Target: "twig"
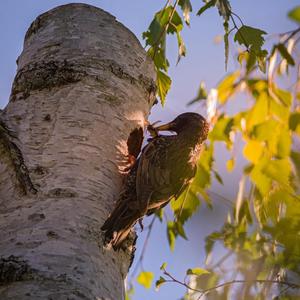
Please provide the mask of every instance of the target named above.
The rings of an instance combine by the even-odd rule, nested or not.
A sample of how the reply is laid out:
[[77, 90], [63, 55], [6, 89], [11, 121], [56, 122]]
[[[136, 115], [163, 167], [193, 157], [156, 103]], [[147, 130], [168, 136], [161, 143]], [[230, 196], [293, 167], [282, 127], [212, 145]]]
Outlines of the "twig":
[[174, 5], [170, 15], [168, 21], [165, 25], [162, 31], [161, 32], [159, 37], [155, 43], [152, 47], [154, 47], [154, 52], [152, 58], [154, 59], [157, 52], [158, 47], [157, 47], [159, 44], [161, 39], [166, 32], [167, 31], [172, 19], [174, 14], [176, 10], [176, 8], [179, 2], [179, 0], [176, 0], [175, 4]]
[[233, 207], [234, 203], [234, 202], [221, 195], [220, 194], [215, 192], [211, 190], [208, 190], [208, 194], [211, 194], [218, 197], [225, 202], [226, 202], [226, 203], [229, 207]]
[[232, 11], [230, 11], [230, 15], [231, 14], [238, 18], [240, 22], [242, 25], [243, 27], [244, 25], [244, 24], [242, 20], [239, 16], [240, 15], [238, 15]]
[[218, 261], [213, 265], [210, 267], [208, 268], [210, 269], [214, 269], [218, 267], [226, 260], [235, 252], [232, 251], [230, 251], [225, 255]]
[[282, 43], [284, 44], [288, 42], [291, 38], [299, 32], [300, 32], [300, 27], [298, 28], [290, 33], [290, 34]]
[[190, 187], [191, 185], [189, 184], [186, 190], [186, 191], [183, 202], [182, 203], [180, 208], [179, 213], [176, 214], [174, 222], [175, 220], [175, 222], [178, 221], [178, 218], [181, 216], [183, 209], [184, 206], [187, 198], [188, 192], [189, 194]]
[[177, 279], [173, 276], [164, 268], [163, 269], [163, 274], [169, 277], [172, 280], [167, 280], [164, 282], [170, 282], [177, 283], [192, 291], [200, 293], [200, 295], [198, 298], [198, 300], [202, 298], [205, 295], [211, 292], [212, 291], [225, 286], [240, 283], [267, 283], [285, 285], [293, 289], [300, 289], [300, 285], [295, 283], [287, 282], [289, 281], [268, 280], [260, 280], [256, 279], [250, 280], [233, 280], [219, 284], [210, 288], [204, 289], [197, 289], [193, 288], [189, 285]]
[[200, 299], [206, 294], [212, 291], [221, 287], [238, 283], [267, 283], [280, 284], [288, 286], [291, 288], [295, 288], [299, 289], [300, 287], [300, 285], [297, 284], [284, 281], [270, 280], [260, 280], [254, 279], [252, 280], [234, 280], [223, 283], [207, 289], [205, 290], [199, 291], [201, 294], [198, 300]]
[[178, 280], [169, 273], [167, 272], [165, 268], [163, 268], [163, 271], [164, 275], [165, 275], [172, 279], [171, 280], [167, 280], [164, 282], [170, 282], [177, 283], [185, 287], [190, 290], [197, 292], [201, 292], [200, 290], [196, 289], [195, 289], [191, 287], [187, 284]]
[[[239, 33], [241, 37], [244, 42], [245, 45], [247, 49], [247, 52], [249, 52], [249, 46], [247, 41], [244, 37], [242, 33], [239, 31]], [[238, 31], [239, 29], [239, 28], [236, 23], [232, 15], [234, 14], [232, 13], [231, 12], [230, 18], [232, 21], [235, 29], [236, 28]]]
[[132, 273], [131, 277], [134, 278], [134, 275], [135, 277], [137, 271], [140, 267], [144, 258], [148, 243], [152, 230], [156, 217], [155, 215], [154, 215], [148, 227], [148, 230], [140, 256], [136, 263], [135, 267]]

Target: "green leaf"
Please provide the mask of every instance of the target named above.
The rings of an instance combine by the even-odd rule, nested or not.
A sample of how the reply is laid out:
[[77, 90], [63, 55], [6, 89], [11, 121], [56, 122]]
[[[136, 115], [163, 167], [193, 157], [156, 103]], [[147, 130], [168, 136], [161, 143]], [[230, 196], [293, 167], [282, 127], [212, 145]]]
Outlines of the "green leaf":
[[269, 105], [269, 109], [272, 114], [277, 117], [284, 123], [288, 123], [288, 122], [290, 115], [290, 110], [288, 106], [283, 105], [274, 99], [272, 98], [270, 98]]
[[131, 297], [134, 293], [134, 288], [132, 287], [128, 290], [126, 290], [125, 299], [126, 300], [131, 300], [132, 298]]
[[199, 192], [199, 197], [201, 194], [201, 196], [206, 203], [208, 208], [212, 209], [213, 208], [212, 205], [212, 201], [210, 197], [206, 192], [204, 189], [200, 189]]
[[299, 152], [291, 151], [291, 157], [293, 164], [295, 168], [295, 170], [299, 179], [300, 179], [300, 154]]
[[295, 112], [291, 114], [289, 118], [289, 126], [290, 130], [294, 131], [295, 132], [299, 135], [300, 135], [300, 112]]
[[165, 55], [165, 49], [164, 49], [160, 47], [150, 47], [148, 51], [148, 55], [153, 59], [155, 65], [158, 70], [162, 70], [167, 72], [169, 65], [169, 63]]
[[[155, 48], [159, 47], [163, 42], [165, 36], [164, 32], [173, 34], [173, 33], [181, 31], [183, 27], [182, 21], [177, 11], [173, 11], [173, 6], [168, 6], [156, 13], [147, 31], [143, 33], [143, 39], [145, 39], [146, 44]], [[172, 12], [173, 14], [171, 21], [170, 19]]]
[[251, 179], [255, 184], [259, 191], [262, 196], [263, 196], [269, 193], [271, 186], [271, 181], [270, 177], [263, 173], [262, 170], [268, 162], [269, 161], [265, 159], [261, 159], [258, 163], [251, 168], [249, 175]]
[[181, 36], [179, 32], [177, 32], [176, 35], [177, 35], [178, 47], [178, 55], [177, 64], [178, 64], [181, 58], [181, 57], [186, 55], [186, 48]]
[[202, 151], [201, 154], [199, 162], [198, 160], [198, 165], [202, 165], [205, 170], [209, 171], [213, 168], [212, 167], [214, 160], [213, 158], [214, 150], [213, 144], [209, 145], [210, 146], [205, 145], [205, 147]]
[[199, 163], [197, 168], [197, 172], [195, 177], [193, 181], [193, 185], [194, 185], [203, 189], [207, 187], [210, 183], [210, 172], [206, 169]]
[[229, 135], [233, 127], [234, 123], [234, 119], [230, 117], [224, 116], [226, 115], [221, 115], [218, 120], [213, 129], [210, 133], [209, 136], [210, 140], [215, 141], [225, 141], [226, 143], [230, 143], [230, 140]]
[[193, 104], [201, 101], [207, 99], [207, 92], [205, 88], [205, 83], [202, 81], [201, 80], [200, 86], [198, 90], [197, 96], [192, 100], [187, 103], [187, 106], [189, 106]]
[[[180, 32], [183, 28], [183, 23], [181, 18], [177, 12], [176, 10], [175, 10], [171, 20], [167, 29], [167, 33], [171, 33], [172, 34]], [[170, 14], [172, 13], [171, 11]]]
[[221, 238], [222, 238], [223, 234], [220, 232], [213, 232], [205, 238], [205, 246], [206, 256], [208, 256], [210, 255], [216, 241], [217, 240]]
[[247, 72], [250, 72], [256, 63], [257, 61], [259, 67], [262, 72], [265, 72], [266, 68], [266, 58], [268, 53], [266, 50], [262, 50], [261, 48], [265, 41], [263, 36], [267, 33], [259, 29], [243, 25], [236, 33], [234, 39], [236, 41], [240, 44], [245, 46], [247, 48], [248, 52], [247, 62], [246, 66]]
[[164, 105], [166, 97], [171, 85], [171, 80], [169, 76], [165, 73], [159, 70], [157, 70], [157, 77], [156, 81], [158, 89], [158, 94], [161, 100], [162, 104], [163, 105]]
[[196, 195], [191, 189], [192, 188], [187, 188], [177, 199], [173, 199], [171, 202], [171, 208], [179, 221], [183, 224], [196, 212], [199, 207], [200, 203], [199, 199]]
[[273, 84], [272, 89], [275, 94], [279, 99], [282, 104], [287, 107], [290, 107], [292, 103], [292, 96], [291, 92], [290, 92], [286, 90], [281, 89], [275, 86], [275, 84]]
[[187, 25], [190, 25], [190, 12], [192, 12], [192, 6], [190, 0], [179, 0], [178, 4], [181, 8], [183, 13], [184, 20]]
[[145, 38], [146, 45], [154, 46], [158, 46], [161, 42], [160, 40], [165, 27], [169, 19], [169, 17], [172, 11], [172, 8], [173, 7], [169, 6], [161, 10], [155, 14], [154, 18], [151, 23], [147, 31], [142, 34], [144, 40]]
[[288, 15], [290, 19], [298, 23], [300, 23], [300, 6], [297, 6], [289, 12]]
[[244, 45], [247, 48], [252, 47], [253, 50], [261, 50], [261, 48], [265, 41], [263, 35], [267, 34], [266, 32], [257, 28], [255, 28], [248, 26], [243, 25], [236, 33], [233, 41], [237, 41], [240, 45]]
[[225, 103], [228, 99], [235, 91], [236, 86], [235, 85], [236, 81], [241, 73], [238, 71], [235, 72], [231, 73], [224, 78], [220, 83], [217, 88], [218, 92], [218, 97], [219, 101], [221, 104]]
[[158, 290], [161, 285], [166, 282], [165, 277], [164, 279], [161, 275], [160, 278], [156, 281], [155, 286], [156, 286], [156, 290]]
[[155, 214], [158, 218], [160, 222], [163, 222], [163, 218], [164, 208], [160, 208], [160, 209], [155, 211]]
[[176, 231], [178, 235], [179, 235], [186, 240], [188, 239], [184, 230], [183, 224], [182, 224], [180, 220], [177, 220], [175, 223]]
[[241, 67], [243, 66], [243, 62], [247, 62], [249, 57], [249, 52], [247, 51], [243, 51], [239, 53], [237, 59]]
[[290, 175], [291, 167], [290, 163], [288, 159], [280, 159], [276, 160], [272, 160], [267, 164], [265, 166], [262, 170], [262, 172], [270, 178], [277, 181], [279, 183], [286, 185], [289, 183], [289, 179]]
[[192, 268], [194, 269], [189, 269], [186, 271], [186, 275], [195, 275], [200, 276], [204, 274], [210, 274], [210, 271], [206, 270], [207, 269], [197, 268]]
[[215, 177], [220, 184], [224, 185], [222, 178], [218, 172], [214, 170], [213, 171], [213, 172], [215, 176]]
[[262, 143], [262, 142], [254, 140], [249, 140], [247, 144], [245, 146], [243, 150], [243, 153], [246, 158], [250, 161], [254, 163], [257, 163], [261, 157], [262, 153], [263, 155], [264, 146]]
[[137, 282], [143, 286], [148, 289], [151, 287], [154, 276], [155, 275], [151, 272], [149, 272], [143, 271], [142, 273], [141, 271], [137, 278]]
[[286, 60], [288, 64], [294, 66], [295, 64], [295, 62], [293, 58], [288, 51], [284, 44], [281, 43], [276, 46], [276, 47], [279, 51], [282, 57]]
[[157, 12], [148, 29], [149, 30], [145, 32], [144, 31], [142, 36], [146, 43], [146, 47], [148, 45], [153, 45], [157, 43], [160, 37], [162, 30], [162, 25], [161, 27], [159, 16]]
[[226, 167], [228, 171], [228, 172], [232, 172], [233, 168], [234, 169], [235, 164], [235, 160], [236, 159], [233, 158], [229, 159], [226, 163]]
[[269, 151], [273, 154], [277, 154], [278, 147], [277, 149], [278, 141], [278, 139], [281, 129], [280, 123], [274, 120], [275, 119], [270, 119], [253, 127], [253, 129], [251, 133], [251, 136], [258, 141], [265, 142], [266, 145]]
[[174, 222], [169, 221], [167, 224], [167, 236], [169, 244], [171, 251], [174, 251], [175, 246], [176, 234], [174, 226]]
[[249, 49], [248, 50], [248, 56], [246, 65], [246, 69], [248, 73], [253, 69], [255, 65], [257, 60], [257, 56], [255, 51], [251, 48]]
[[265, 121], [268, 115], [268, 104], [270, 100], [266, 92], [260, 92], [259, 96], [253, 107], [249, 110], [245, 116], [246, 122], [246, 126], [248, 131], [251, 131], [254, 126], [261, 123]]
[[279, 132], [277, 147], [277, 154], [278, 158], [285, 158], [289, 156], [290, 154], [292, 141], [290, 132], [286, 129], [282, 129], [280, 133]]
[[168, 264], [164, 262], [161, 266], [160, 269], [161, 270], [165, 270], [167, 265]]
[[[256, 58], [258, 65], [259, 68], [261, 72], [265, 73], [266, 71], [266, 63], [268, 52], [269, 51], [263, 50], [259, 51], [256, 51]], [[250, 71], [251, 67], [246, 70]], [[254, 51], [252, 49], [252, 47], [250, 51]]]
[[208, 2], [202, 7], [200, 9], [197, 13], [197, 16], [199, 16], [203, 13], [208, 9], [216, 5], [217, 0], [211, 0]]
[[[252, 224], [252, 218], [249, 205], [249, 200], [248, 202], [245, 198], [243, 202], [242, 200], [241, 207], [240, 205], [237, 215], [236, 213], [238, 223], [247, 222], [247, 224]], [[235, 208], [238, 209], [238, 207]]]

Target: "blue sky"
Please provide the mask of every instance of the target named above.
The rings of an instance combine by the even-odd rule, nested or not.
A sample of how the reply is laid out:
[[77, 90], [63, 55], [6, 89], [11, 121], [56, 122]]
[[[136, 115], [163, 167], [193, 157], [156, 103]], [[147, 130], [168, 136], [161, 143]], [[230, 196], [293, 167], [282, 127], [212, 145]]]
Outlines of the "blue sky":
[[[204, 80], [209, 88], [214, 87], [217, 83], [226, 73], [224, 67], [224, 53], [223, 44], [214, 44], [214, 38], [222, 33], [222, 22], [215, 9], [211, 9], [199, 18], [192, 16], [190, 29], [185, 29], [183, 35], [187, 48], [187, 57], [182, 59], [178, 66], [175, 66], [177, 55], [177, 42], [173, 39], [169, 40], [170, 70], [173, 80], [173, 87], [167, 98], [167, 105], [163, 110], [158, 104], [154, 109], [150, 117], [153, 121], [158, 119], [166, 121], [183, 111], [187, 110], [185, 104], [195, 96], [200, 82]], [[155, 225], [153, 234], [150, 239], [144, 266], [147, 271], [154, 271], [157, 279], [159, 275], [159, 268], [162, 262], [168, 262], [169, 269], [179, 278], [183, 278], [186, 268], [200, 266], [204, 263], [203, 237], [221, 225], [229, 204], [220, 197], [217, 197], [213, 212], [203, 205], [199, 213], [188, 223], [189, 243], [180, 239], [176, 246], [174, 253], [170, 254], [165, 236], [165, 225]], [[16, 60], [22, 50], [24, 35], [32, 21], [40, 14], [56, 6], [71, 2], [55, 0], [50, 1], [24, 0], [2, 0], [0, 14], [0, 108], [4, 107], [8, 100], [12, 83], [16, 70]], [[254, 0], [250, 1], [232, 0], [231, 4], [234, 12], [241, 16], [245, 24], [263, 29], [269, 34], [267, 38], [274, 34], [291, 30], [296, 26], [286, 18], [287, 11], [299, 4], [299, 0]], [[163, 6], [166, 1], [154, 0], [103, 0], [85, 1], [73, 1], [88, 3], [108, 11], [137, 35], [143, 45], [141, 34], [146, 30], [155, 12]], [[158, 293], [152, 289], [146, 292], [142, 287], [137, 287], [133, 300], [170, 299], [179, 299], [183, 292], [183, 288], [172, 283], [162, 287]], [[225, 179], [225, 188], [214, 184], [214, 191], [228, 198], [232, 198], [237, 185], [237, 172]], [[221, 148], [218, 160], [225, 162], [230, 157]], [[236, 65], [232, 58], [235, 52], [231, 51], [230, 58], [229, 71], [233, 69]], [[202, 1], [192, 1], [194, 12], [202, 5]], [[142, 233], [138, 245], [137, 258], [146, 233]], [[221, 170], [225, 169], [223, 164], [219, 163]], [[232, 50], [235, 46], [231, 44]]]

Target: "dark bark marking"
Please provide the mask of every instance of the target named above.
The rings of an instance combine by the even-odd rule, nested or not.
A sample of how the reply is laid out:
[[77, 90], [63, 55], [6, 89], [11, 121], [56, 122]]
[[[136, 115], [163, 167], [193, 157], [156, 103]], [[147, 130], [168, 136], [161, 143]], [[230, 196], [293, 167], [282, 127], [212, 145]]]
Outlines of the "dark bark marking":
[[46, 114], [44, 117], [44, 121], [49, 121], [47, 122], [51, 121], [51, 115], [50, 114]]
[[19, 183], [25, 195], [29, 192], [33, 194], [38, 193], [32, 182], [30, 178], [28, 169], [26, 165], [21, 151], [15, 143], [11, 139], [16, 137], [12, 132], [0, 118], [0, 141], [6, 150], [9, 155], [15, 170], [16, 176]]
[[47, 195], [48, 197], [57, 198], [73, 198], [77, 196], [77, 193], [70, 189], [60, 188], [54, 188], [49, 191]]
[[31, 270], [26, 261], [22, 260], [18, 257], [12, 255], [6, 258], [3, 258], [5, 257], [0, 258], [0, 285], [5, 285], [12, 282], [26, 280], [30, 278], [30, 276]]
[[[11, 101], [24, 100], [29, 97], [31, 92], [37, 90], [49, 89], [69, 84], [75, 83], [89, 77], [99, 82], [103, 81], [99, 76], [88, 73], [89, 68], [96, 68], [95, 63], [86, 61], [74, 63], [66, 60], [62, 61], [52, 61], [29, 64], [18, 71], [13, 84], [11, 96]], [[102, 60], [97, 62], [99, 68], [109, 71], [117, 77], [127, 80], [132, 84], [140, 85], [145, 90], [148, 95], [147, 101], [150, 103], [154, 97], [156, 90], [155, 82], [151, 79], [141, 74], [136, 78], [135, 78], [123, 70], [122, 66], [110, 60]], [[105, 99], [115, 101], [115, 98], [111, 99]], [[82, 66], [86, 68], [83, 70]], [[50, 121], [48, 120], [44, 119], [46, 121]]]
[[28, 216], [28, 220], [35, 221], [33, 222], [38, 222], [44, 219], [45, 219], [45, 215], [42, 213], [34, 213]]
[[47, 233], [47, 237], [53, 239], [58, 239], [59, 237], [59, 236], [56, 232], [52, 231], [48, 231]]

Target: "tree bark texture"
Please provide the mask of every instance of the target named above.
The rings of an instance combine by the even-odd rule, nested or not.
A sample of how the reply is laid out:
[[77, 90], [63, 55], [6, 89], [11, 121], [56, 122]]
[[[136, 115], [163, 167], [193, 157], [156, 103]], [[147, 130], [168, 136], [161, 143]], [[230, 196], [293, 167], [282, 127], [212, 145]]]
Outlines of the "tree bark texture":
[[[120, 170], [130, 147], [134, 147], [135, 140], [140, 139], [144, 123], [155, 100], [154, 67], [134, 35], [106, 11], [84, 4], [67, 4], [40, 15], [31, 25], [25, 37], [24, 49], [18, 60], [18, 69], [13, 85], [9, 103], [0, 116], [10, 133], [0, 141], [0, 299], [50, 299], [111, 299], [116, 300], [124, 298], [124, 279], [127, 273], [132, 254], [132, 245], [128, 244], [125, 248], [117, 252], [103, 248], [101, 226], [113, 207], [122, 186], [122, 177]], [[128, 138], [133, 131], [128, 143]]]

